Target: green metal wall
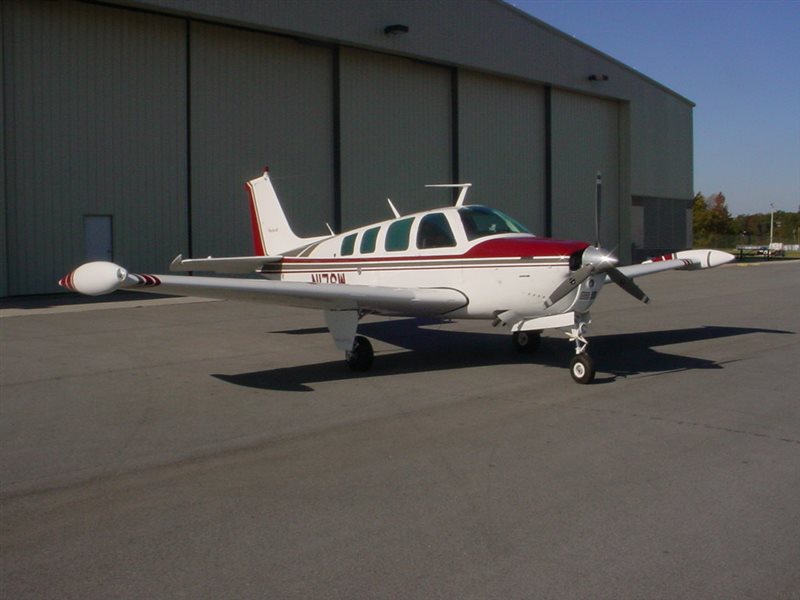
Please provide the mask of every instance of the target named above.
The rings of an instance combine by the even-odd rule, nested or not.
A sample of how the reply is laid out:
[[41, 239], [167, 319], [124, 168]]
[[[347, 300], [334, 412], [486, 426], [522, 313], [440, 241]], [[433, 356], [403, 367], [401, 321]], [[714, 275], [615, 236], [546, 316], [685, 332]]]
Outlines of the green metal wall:
[[541, 86], [460, 70], [458, 77], [458, 101], [459, 179], [464, 182], [474, 182], [468, 201], [496, 207], [516, 217], [535, 233], [541, 235], [545, 234], [546, 140], [545, 90]]
[[452, 183], [452, 117], [451, 70], [406, 59], [343, 48], [340, 53], [340, 84], [342, 223], [345, 228], [391, 217], [386, 198], [390, 196], [400, 212], [407, 213], [442, 204], [448, 200], [441, 191], [426, 190], [425, 184]]
[[[602, 241], [626, 259], [630, 253], [632, 220], [644, 245], [645, 212], [632, 204], [632, 197], [667, 198], [679, 204], [692, 196], [692, 106], [687, 100], [541, 23], [495, 1], [468, 0], [457, 23], [447, 2], [366, 4], [360, 0], [343, 0], [326, 11], [327, 28], [338, 22], [348, 31], [327, 37], [305, 32], [322, 4], [293, 4], [278, 14], [273, 3], [188, 4], [180, 0], [136, 2], [136, 10], [74, 0], [7, 0], [0, 5], [3, 56], [0, 197], [0, 296], [57, 292], [56, 280], [85, 259], [83, 228], [85, 215], [112, 215], [115, 260], [135, 270], [162, 272], [177, 251], [200, 256], [248, 254], [252, 248], [244, 183], [268, 164], [292, 225], [301, 236], [324, 233], [324, 223], [349, 227], [388, 217], [387, 195], [406, 213], [452, 202], [450, 191], [424, 189], [426, 183], [473, 182], [470, 201], [488, 203], [515, 215], [538, 234], [591, 240], [594, 235], [594, 175], [604, 173]], [[685, 211], [669, 212], [670, 227], [651, 224], [662, 213], [649, 211], [646, 218], [661, 242], [677, 248], [687, 243]], [[393, 7], [412, 19], [414, 36], [385, 36], [378, 24], [358, 38], [366, 23], [383, 23]], [[492, 48], [474, 46], [491, 22], [509, 33]], [[452, 29], [447, 44], [432, 26], [438, 22]], [[588, 82], [589, 71], [609, 73], [608, 82]], [[528, 40], [536, 50], [534, 61], [525, 48]], [[369, 16], [351, 7], [369, 7]]]
[[203, 256], [242, 255], [252, 253], [250, 219], [244, 182], [260, 175], [264, 166], [269, 165], [276, 190], [284, 203], [289, 221], [299, 235], [319, 235], [326, 232], [325, 222], [334, 223], [334, 149], [333, 50], [283, 37], [194, 22], [190, 26], [190, 87], [191, 185], [192, 253]]
[[165, 256], [187, 245], [186, 197], [185, 21], [73, 2], [3, 2], [4, 82], [6, 97], [4, 108], [8, 269], [8, 294], [15, 295], [57, 291], [56, 280], [84, 260], [83, 215], [100, 214], [113, 215], [114, 259], [147, 270], [163, 267]]
[[552, 186], [553, 237], [594, 241], [595, 233], [595, 175], [600, 170], [603, 178], [600, 238], [604, 247], [619, 248], [622, 244], [619, 227], [621, 202], [630, 202], [620, 196], [620, 145], [619, 106], [617, 102], [563, 91], [554, 90], [552, 96]]

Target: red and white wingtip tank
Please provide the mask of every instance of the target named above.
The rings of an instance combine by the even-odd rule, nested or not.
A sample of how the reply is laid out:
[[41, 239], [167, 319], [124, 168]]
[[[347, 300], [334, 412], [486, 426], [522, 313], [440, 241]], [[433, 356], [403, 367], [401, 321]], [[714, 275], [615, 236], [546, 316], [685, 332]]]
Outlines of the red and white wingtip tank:
[[267, 170], [262, 176], [247, 183], [256, 255], [223, 258], [185, 259], [179, 255], [170, 266], [170, 271], [202, 271], [259, 274], [263, 279], [135, 274], [111, 262], [85, 263], [58, 282], [65, 288], [89, 295], [102, 295], [121, 288], [137, 291], [245, 300], [322, 309], [336, 346], [345, 351], [348, 364], [357, 371], [370, 367], [373, 355], [370, 341], [357, 334], [358, 319], [366, 313], [397, 315], [484, 319], [510, 328], [518, 351], [533, 351], [538, 345], [540, 331], [549, 328], [564, 329], [575, 345], [575, 356], [570, 366], [573, 378], [582, 384], [592, 381], [595, 367], [586, 353], [589, 310], [603, 286], [611, 281], [642, 302], [650, 300], [632, 279], [669, 269], [704, 269], [727, 263], [735, 257], [716, 250], [689, 250], [659, 257], [640, 264], [621, 267], [613, 253], [583, 241], [566, 241], [536, 237], [511, 217], [485, 206], [464, 204], [469, 184], [458, 184], [461, 189], [456, 205], [402, 216], [389, 200], [393, 218], [334, 235], [302, 238], [295, 234], [288, 222]]

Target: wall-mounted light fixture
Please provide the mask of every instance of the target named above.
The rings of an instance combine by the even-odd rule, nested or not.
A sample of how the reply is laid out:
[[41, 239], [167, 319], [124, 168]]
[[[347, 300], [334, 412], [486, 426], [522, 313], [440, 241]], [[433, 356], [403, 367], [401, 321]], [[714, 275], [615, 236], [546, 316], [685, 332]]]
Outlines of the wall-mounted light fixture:
[[383, 31], [385, 35], [401, 35], [409, 33], [409, 26], [402, 24], [393, 24], [385, 27]]
[[608, 75], [604, 74], [592, 74], [588, 76], [588, 80], [593, 81], [608, 81], [609, 79]]

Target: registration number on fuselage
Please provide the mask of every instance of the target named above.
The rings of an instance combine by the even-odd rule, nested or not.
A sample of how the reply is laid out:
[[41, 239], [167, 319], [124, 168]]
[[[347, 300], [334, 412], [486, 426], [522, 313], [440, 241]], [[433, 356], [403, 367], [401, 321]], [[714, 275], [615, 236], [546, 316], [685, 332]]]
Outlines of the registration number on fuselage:
[[311, 282], [315, 283], [345, 284], [346, 280], [345, 273], [312, 273], [311, 276]]

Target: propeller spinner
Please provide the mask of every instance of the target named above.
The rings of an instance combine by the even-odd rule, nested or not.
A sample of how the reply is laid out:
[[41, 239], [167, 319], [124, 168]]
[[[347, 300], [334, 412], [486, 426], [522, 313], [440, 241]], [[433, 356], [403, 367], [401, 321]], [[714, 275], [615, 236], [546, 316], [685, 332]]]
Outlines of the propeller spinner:
[[649, 297], [627, 276], [616, 268], [620, 260], [611, 252], [600, 248], [600, 224], [601, 204], [602, 174], [598, 171], [596, 175], [595, 220], [595, 245], [586, 248], [583, 252], [581, 259], [581, 266], [572, 272], [551, 294], [545, 302], [545, 307], [548, 308], [566, 296], [592, 275], [604, 273], [615, 283], [635, 298], [645, 303], [649, 303]]
[[609, 251], [598, 247], [589, 246], [583, 252], [581, 260], [581, 266], [576, 270], [570, 273], [566, 280], [561, 283], [551, 294], [545, 302], [545, 308], [551, 306], [566, 296], [590, 277], [597, 274], [607, 274], [610, 279], [628, 293], [637, 299], [645, 303], [649, 303], [649, 297], [628, 277], [616, 268], [620, 260]]

